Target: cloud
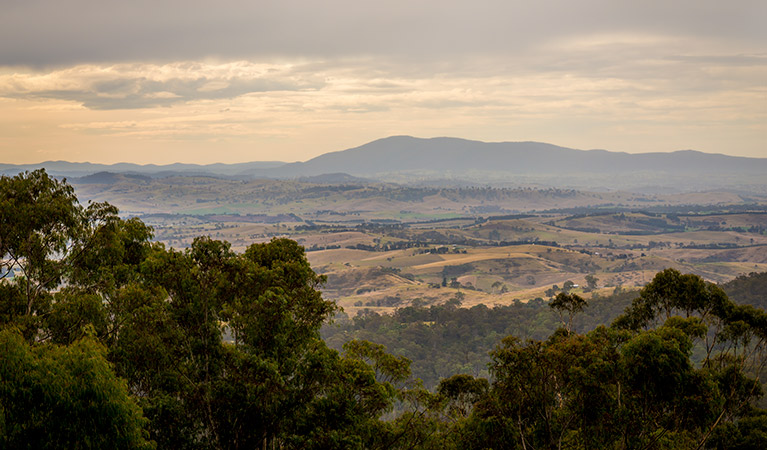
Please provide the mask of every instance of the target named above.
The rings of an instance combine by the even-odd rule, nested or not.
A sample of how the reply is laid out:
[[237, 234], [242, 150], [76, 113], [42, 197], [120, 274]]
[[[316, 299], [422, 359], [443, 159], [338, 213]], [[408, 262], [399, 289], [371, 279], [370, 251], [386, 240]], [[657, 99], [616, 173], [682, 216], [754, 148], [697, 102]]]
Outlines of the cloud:
[[222, 64], [190, 63], [154, 64], [122, 64], [105, 66], [93, 65], [83, 65], [47, 72], [31, 71], [0, 74], [0, 96], [12, 98], [36, 98], [66, 100], [80, 103], [87, 108], [97, 110], [150, 108], [191, 101], [233, 98], [251, 93], [277, 91], [315, 90], [323, 87], [324, 81], [305, 73], [292, 74], [290, 65], [272, 65], [234, 62]]
[[757, 19], [767, 8], [764, 1], [658, 0], [628, 3], [603, 0], [522, 2], [503, 0], [440, 0], [372, 2], [347, 0], [307, 1], [295, 0], [267, 1], [233, 0], [215, 4], [200, 0], [135, 1], [131, 2], [80, 0], [10, 0], [0, 20], [0, 97], [52, 99], [76, 102], [91, 110], [144, 109], [278, 92], [301, 92], [305, 109], [327, 104], [348, 112], [393, 111], [403, 104], [445, 109], [506, 104], [547, 107], [555, 97], [572, 96], [565, 104], [599, 103], [583, 99], [587, 93], [611, 101], [662, 96], [683, 101], [686, 92], [750, 91], [762, 87], [767, 65], [767, 30]]
[[631, 151], [688, 148], [710, 151], [764, 154], [767, 92], [767, 27], [763, 27], [767, 1], [651, 0], [640, 2], [542, 0], [538, 2], [499, 0], [435, 0], [372, 2], [361, 0], [230, 0], [216, 3], [200, 0], [131, 1], [101, 0], [5, 0], [0, 23], [0, 156], [17, 155], [22, 148], [118, 149], [149, 159], [161, 157], [184, 159], [194, 149], [206, 158], [251, 160], [253, 148], [277, 148], [281, 159], [300, 159], [392, 134], [450, 135], [483, 140], [540, 140], [583, 148], [602, 147]]
[[[267, 121], [274, 130], [281, 125], [296, 131], [301, 123], [355, 123], [361, 114], [369, 116], [368, 120], [409, 122], [407, 126], [428, 121], [435, 124], [450, 117], [487, 128], [472, 118], [479, 118], [503, 130], [503, 123], [536, 120], [552, 123], [575, 116], [602, 124], [631, 120], [682, 124], [692, 122], [712, 124], [739, 121], [745, 124], [765, 119], [763, 81], [767, 76], [767, 55], [696, 54], [697, 48], [668, 36], [624, 34], [552, 42], [537, 54], [499, 65], [497, 58], [473, 57], [467, 65], [440, 64], [430, 70], [399, 61], [371, 58], [264, 63], [248, 62], [179, 62], [163, 64], [135, 63], [101, 65], [87, 64], [49, 71], [29, 69], [0, 72], [0, 97], [74, 102], [94, 111], [137, 110], [142, 113], [129, 121], [105, 119], [65, 125], [70, 129], [103, 133], [180, 136], [182, 130], [196, 135], [202, 132], [247, 135], [246, 121], [254, 130]], [[146, 111], [171, 108], [174, 121], [147, 117]], [[240, 121], [238, 126], [223, 127], [221, 121]]]
[[543, 0], [538, 2], [505, 0], [401, 0], [379, 1], [351, 0], [229, 0], [222, 2], [203, 0], [124, 1], [110, 0], [5, 0], [0, 18], [0, 60], [2, 64], [43, 66], [106, 62], [196, 60], [212, 57], [228, 60], [283, 57], [318, 59], [368, 56], [439, 60], [479, 55], [511, 57], [535, 51], [541, 43], [590, 34], [626, 32], [714, 38], [733, 46], [762, 48], [767, 38], [767, 30], [763, 23], [767, 8], [762, 0], [648, 0], [641, 2], [616, 2], [612, 0]]

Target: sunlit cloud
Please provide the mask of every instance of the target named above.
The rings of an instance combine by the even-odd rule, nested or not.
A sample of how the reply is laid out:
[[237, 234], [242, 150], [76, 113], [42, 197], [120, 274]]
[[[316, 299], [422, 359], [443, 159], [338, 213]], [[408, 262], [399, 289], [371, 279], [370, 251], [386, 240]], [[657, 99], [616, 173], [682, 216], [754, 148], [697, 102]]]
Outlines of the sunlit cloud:
[[90, 109], [128, 109], [164, 106], [180, 102], [204, 99], [232, 98], [254, 92], [303, 90], [321, 88], [322, 81], [306, 74], [296, 75], [291, 73], [289, 65], [254, 64], [247, 62], [236, 62], [221, 64], [211, 64], [192, 62], [159, 65], [155, 64], [122, 64], [105, 66], [91, 65], [82, 65], [44, 73], [15, 72], [0, 75], [0, 96], [22, 98], [43, 98], [67, 100], [78, 102]]
[[[639, 151], [652, 149], [673, 126], [680, 127], [669, 143], [701, 148], [701, 143], [681, 138], [682, 130], [699, 136], [701, 127], [751, 127], [751, 136], [767, 121], [764, 105], [767, 59], [755, 54], [733, 69], [727, 59], [714, 56], [677, 56], [608, 63], [610, 56], [602, 54], [600, 45], [578, 45], [583, 64], [543, 69], [556, 54], [544, 52], [518, 66], [496, 66], [480, 57], [472, 61], [473, 70], [438, 72], [396, 66], [391, 60], [377, 66], [366, 60], [323, 61], [270, 64], [249, 62], [179, 62], [164, 64], [81, 65], [52, 71], [18, 70], [0, 74], [0, 97], [26, 100], [27, 108], [44, 109], [47, 104], [60, 129], [79, 135], [116, 139], [135, 139], [164, 146], [168, 157], [194, 140], [200, 143], [253, 142], [294, 141], [292, 151], [281, 153], [291, 159], [305, 159], [325, 151], [337, 150], [335, 142], [351, 145], [390, 134], [451, 135], [489, 140], [550, 140], [560, 138], [556, 143], [587, 148], [621, 144], [613, 149]], [[635, 136], [657, 134], [636, 147], [618, 139], [626, 135], [629, 121], [636, 124]], [[307, 147], [305, 142], [318, 135], [326, 136], [345, 129], [345, 133], [326, 144]], [[644, 39], [624, 44], [628, 47], [656, 41]], [[248, 159], [241, 153], [231, 153], [233, 159]], [[592, 60], [596, 69], [588, 67], [587, 60]]]

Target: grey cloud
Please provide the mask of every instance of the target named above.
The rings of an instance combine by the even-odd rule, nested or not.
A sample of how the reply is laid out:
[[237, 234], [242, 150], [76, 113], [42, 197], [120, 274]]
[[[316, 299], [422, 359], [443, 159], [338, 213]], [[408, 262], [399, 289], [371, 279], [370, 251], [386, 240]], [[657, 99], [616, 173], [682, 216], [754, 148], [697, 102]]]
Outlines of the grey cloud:
[[692, 56], [688, 55], [670, 56], [665, 59], [673, 61], [714, 64], [715, 65], [735, 67], [751, 67], [758, 66], [767, 67], [767, 54], [762, 55], [702, 55]]
[[[53, 89], [34, 91], [20, 91], [3, 94], [7, 97], [26, 98], [47, 98], [79, 102], [87, 108], [96, 110], [129, 109], [164, 106], [196, 100], [207, 100], [233, 98], [250, 93], [278, 91], [292, 91], [312, 89], [320, 89], [323, 84], [316, 82], [294, 82], [263, 79], [246, 79], [222, 80], [205, 78], [189, 79], [172, 79], [165, 81], [158, 81], [140, 77], [118, 78], [96, 81], [84, 88], [74, 89]], [[223, 86], [220, 88], [206, 89], [207, 84], [215, 81]]]
[[593, 33], [623, 31], [677, 34], [732, 40], [762, 47], [767, 37], [767, 28], [763, 24], [767, 9], [763, 0], [738, 0], [725, 2], [718, 0], [649, 0], [641, 2], [617, 2], [613, 0], [542, 0], [538, 2], [499, 0], [407, 0], [374, 1], [354, 0], [233, 0], [222, 2], [203, 0], [128, 1], [106, 0], [5, 0], [0, 18], [0, 65], [23, 65], [48, 66], [110, 61], [183, 60], [215, 57], [228, 59], [259, 57], [358, 57], [364, 55], [411, 58], [418, 62], [470, 55], [513, 55], [534, 50], [537, 44], [554, 38]]

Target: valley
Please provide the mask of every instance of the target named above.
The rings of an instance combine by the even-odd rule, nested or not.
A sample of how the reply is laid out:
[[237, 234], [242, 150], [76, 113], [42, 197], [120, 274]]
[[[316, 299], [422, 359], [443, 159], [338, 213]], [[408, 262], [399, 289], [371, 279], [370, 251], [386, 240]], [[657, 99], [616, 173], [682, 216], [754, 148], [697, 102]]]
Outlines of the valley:
[[[197, 235], [229, 241], [235, 251], [242, 251], [253, 242], [266, 242], [276, 237], [290, 237], [306, 248], [308, 259], [315, 271], [328, 277], [322, 293], [337, 302], [350, 317], [364, 310], [390, 313], [414, 302], [425, 305], [438, 304], [457, 298], [466, 307], [483, 304], [491, 306], [554, 296], [565, 284], [584, 297], [645, 285], [655, 273], [670, 266], [720, 284], [745, 273], [767, 271], [767, 197], [751, 193], [747, 195], [727, 191], [702, 193], [644, 194], [616, 191], [599, 192], [570, 189], [529, 187], [504, 188], [475, 185], [445, 187], [419, 186], [353, 180], [342, 183], [263, 179], [240, 181], [209, 177], [184, 177], [152, 178], [118, 174], [71, 180], [80, 199], [111, 202], [126, 216], [137, 216], [154, 228], [156, 240], [176, 249], [189, 247]], [[588, 286], [587, 275], [597, 280]]]

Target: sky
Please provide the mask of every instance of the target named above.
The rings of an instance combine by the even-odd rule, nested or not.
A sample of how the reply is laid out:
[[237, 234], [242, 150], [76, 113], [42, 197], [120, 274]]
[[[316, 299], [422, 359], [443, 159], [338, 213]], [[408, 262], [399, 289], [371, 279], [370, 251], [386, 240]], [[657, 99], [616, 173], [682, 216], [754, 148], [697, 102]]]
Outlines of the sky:
[[634, 153], [689, 149], [740, 156], [767, 157], [767, 3], [763, 0], [535, 0], [386, 0], [220, 0], [3, 0], [0, 10], [0, 163], [35, 163], [50, 160], [153, 164], [267, 161], [299, 161], [393, 135], [425, 137], [449, 136], [486, 141], [539, 141], [579, 149], [597, 148]]

